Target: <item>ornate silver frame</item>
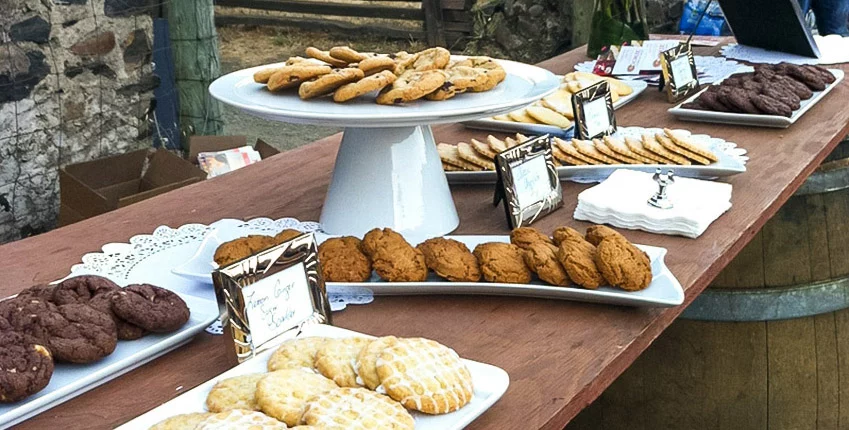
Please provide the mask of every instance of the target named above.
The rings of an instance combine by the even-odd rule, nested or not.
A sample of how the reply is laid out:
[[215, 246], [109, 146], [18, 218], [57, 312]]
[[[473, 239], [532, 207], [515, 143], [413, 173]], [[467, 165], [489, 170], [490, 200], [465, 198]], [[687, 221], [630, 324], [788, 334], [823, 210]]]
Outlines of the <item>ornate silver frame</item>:
[[[538, 219], [554, 211], [562, 205], [562, 190], [557, 171], [552, 157], [551, 140], [549, 135], [544, 135], [532, 139], [498, 154], [495, 159], [498, 178], [494, 203], [496, 205], [503, 199], [505, 203], [505, 211], [510, 228], [515, 228], [530, 225]], [[544, 157], [551, 190], [543, 200], [537, 201], [525, 207], [521, 207], [516, 191], [513, 169], [518, 166], [527, 162], [537, 157]]]
[[[614, 110], [609, 83], [605, 81], [601, 81], [572, 95], [572, 104], [574, 113], [576, 138], [583, 140], [589, 140], [600, 137], [610, 135], [616, 132], [616, 123]], [[610, 126], [601, 132], [592, 136], [588, 135], [588, 131], [586, 127], [586, 115], [584, 105], [601, 98], [606, 99], [607, 111]]]
[[[698, 91], [699, 87], [699, 83], [697, 71], [692, 50], [689, 43], [683, 42], [677, 46], [661, 53], [661, 58], [662, 76], [666, 91], [668, 102], [673, 103], [681, 100]], [[685, 56], [687, 57], [691, 72], [694, 80], [684, 85], [677, 84], [671, 70], [671, 62]]]
[[[243, 259], [213, 272], [215, 291], [223, 326], [231, 332], [238, 361], [242, 362], [279, 343], [275, 341], [285, 334], [295, 330], [299, 332], [302, 327], [309, 324], [331, 324], [330, 306], [318, 259], [317, 245], [312, 233], [308, 233]], [[258, 344], [253, 339], [244, 290], [245, 288], [262, 280], [274, 280], [275, 276], [299, 263], [303, 265], [311, 306], [310, 315], [300, 319], [281, 322], [286, 325], [275, 331], [274, 337]]]

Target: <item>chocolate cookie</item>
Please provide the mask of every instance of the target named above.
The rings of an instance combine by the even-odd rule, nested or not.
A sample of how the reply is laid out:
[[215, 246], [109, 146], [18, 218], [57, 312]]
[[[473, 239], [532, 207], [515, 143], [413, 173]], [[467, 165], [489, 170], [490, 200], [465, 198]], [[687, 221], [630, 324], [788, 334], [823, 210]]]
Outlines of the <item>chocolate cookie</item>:
[[88, 305], [95, 309], [108, 315], [113, 321], [116, 327], [117, 337], [120, 340], [134, 340], [143, 337], [146, 333], [144, 329], [122, 319], [115, 314], [112, 308], [112, 299], [121, 291], [120, 287], [118, 290], [112, 290], [101, 292], [97, 294], [89, 300]]
[[836, 81], [835, 76], [829, 71], [825, 68], [819, 66], [811, 65], [803, 65], [802, 67], [818, 75], [825, 83], [830, 84]]
[[126, 287], [112, 298], [112, 309], [118, 317], [144, 329], [151, 332], [162, 333], [176, 331], [189, 320], [190, 312], [185, 302], [175, 293], [166, 289], [147, 284], [134, 284]]
[[0, 402], [7, 403], [19, 401], [42, 390], [49, 382], [54, 370], [53, 359], [48, 349], [38, 343], [34, 343], [22, 334], [14, 332], [1, 332], [0, 337], [0, 387]]
[[771, 97], [761, 94], [751, 97], [751, 101], [755, 106], [766, 114], [771, 115], [779, 115], [789, 117], [792, 115], [792, 111], [790, 107]]
[[787, 63], [782, 63], [776, 66], [776, 70], [797, 80], [808, 86], [813, 91], [821, 91], [825, 89], [826, 85], [825, 81], [817, 73], [798, 65]]
[[812, 98], [813, 92], [807, 86], [800, 82], [790, 77], [783, 75], [774, 75], [776, 76], [772, 79], [776, 82], [780, 83], [791, 91], [802, 100], [806, 100]]
[[708, 109], [713, 111], [724, 112], [730, 112], [729, 108], [719, 101], [719, 96], [718, 92], [714, 91], [706, 91], [699, 96], [698, 101], [701, 105]]
[[54, 292], [56, 287], [52, 285], [44, 284], [40, 284], [28, 288], [21, 291], [16, 297], [25, 298], [39, 298], [48, 301], [52, 301]]
[[70, 304], [57, 307], [61, 320], [53, 317], [47, 327], [49, 334], [48, 347], [58, 360], [74, 363], [89, 363], [102, 359], [113, 352], [117, 344], [117, 335], [115, 325], [111, 318], [106, 314], [84, 304]]
[[15, 331], [31, 336], [44, 344], [48, 344], [49, 338], [49, 327], [61, 325], [63, 321], [56, 307], [53, 303], [47, 301], [39, 298], [21, 297], [17, 297], [12, 299], [6, 300], [0, 303], [0, 316], [4, 317], [10, 324]]
[[772, 86], [766, 86], [762, 89], [761, 94], [768, 96], [788, 106], [792, 110], [799, 109], [801, 100], [798, 96], [789, 89], [777, 84]]
[[730, 93], [722, 99], [735, 108], [736, 111], [749, 114], [760, 114], [761, 112], [750, 100], [751, 95], [756, 95], [757, 93], [753, 91], [749, 91], [741, 88], [739, 90], [730, 92]]
[[90, 275], [84, 275], [67, 279], [63, 281], [57, 286], [53, 295], [53, 302], [58, 305], [75, 304], [86, 304], [97, 294], [110, 291], [118, 291], [122, 288], [105, 277]]

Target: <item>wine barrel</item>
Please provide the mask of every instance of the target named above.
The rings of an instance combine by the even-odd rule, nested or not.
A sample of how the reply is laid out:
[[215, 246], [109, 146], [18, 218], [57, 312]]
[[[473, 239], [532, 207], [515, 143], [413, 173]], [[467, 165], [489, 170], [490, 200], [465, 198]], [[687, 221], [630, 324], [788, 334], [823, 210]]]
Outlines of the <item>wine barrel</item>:
[[567, 426], [567, 430], [744, 429], [849, 429], [849, 157], [849, 141], [844, 141], [699, 297], [602, 396]]

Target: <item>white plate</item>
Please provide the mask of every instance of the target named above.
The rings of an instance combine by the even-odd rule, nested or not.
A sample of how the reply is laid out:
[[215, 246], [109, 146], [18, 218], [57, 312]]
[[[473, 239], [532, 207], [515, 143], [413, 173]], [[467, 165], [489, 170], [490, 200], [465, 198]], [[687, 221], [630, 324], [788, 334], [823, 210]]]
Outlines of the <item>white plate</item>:
[[191, 311], [190, 320], [176, 332], [164, 334], [150, 334], [140, 339], [132, 341], [119, 341], [114, 352], [98, 362], [87, 364], [77, 364], [57, 363], [52, 377], [47, 387], [38, 393], [20, 402], [9, 404], [0, 404], [0, 428], [5, 428], [21, 422], [113, 379], [161, 356], [191, 341], [192, 337], [202, 331], [217, 319], [219, 314], [216, 301], [181, 294]]
[[790, 117], [775, 115], [745, 114], [709, 111], [681, 108], [683, 104], [691, 102], [699, 96], [701, 92], [689, 98], [677, 106], [671, 108], [667, 111], [682, 120], [727, 124], [743, 125], [780, 128], [787, 128], [793, 124], [813, 106], [840, 83], [844, 77], [844, 72], [839, 69], [828, 69], [837, 79], [820, 92], [815, 92], [811, 98], [800, 103], [800, 108], [794, 111]]
[[[491, 295], [531, 297], [589, 302], [641, 307], [670, 307], [682, 304], [684, 299], [684, 292], [679, 282], [666, 266], [664, 260], [667, 249], [642, 245], [636, 245], [648, 254], [651, 261], [653, 280], [647, 288], [641, 291], [629, 292], [616, 288], [603, 286], [595, 290], [572, 287], [555, 287], [538, 280], [528, 284], [504, 284], [483, 282], [448, 282], [431, 273], [426, 282], [414, 282], [392, 283], [383, 281], [373, 274], [371, 281], [363, 283], [327, 283], [333, 284], [365, 287], [371, 289], [375, 295], [419, 295], [436, 294]], [[445, 236], [465, 243], [470, 250], [482, 242], [510, 242], [509, 236], [460, 235], [456, 236]]]
[[[283, 66], [283, 63], [265, 65], [233, 72], [214, 81], [209, 88], [210, 94], [216, 99], [239, 108], [251, 114], [272, 120], [299, 123], [333, 126], [366, 127], [395, 127], [454, 122], [505, 113], [533, 102], [558, 89], [559, 81], [551, 72], [535, 66], [504, 60], [498, 60], [507, 73], [506, 79], [491, 91], [476, 93], [465, 93], [451, 99], [438, 102], [423, 100], [397, 105], [377, 105], [374, 100], [376, 92], [345, 103], [335, 103], [328, 97], [302, 101], [295, 91], [268, 92], [265, 85], [254, 83], [253, 74], [260, 69]], [[451, 56], [457, 61], [466, 56]]]
[[[488, 409], [503, 395], [509, 384], [509, 376], [504, 370], [491, 365], [463, 359], [473, 378], [474, 396], [470, 403], [457, 411], [442, 415], [427, 415], [414, 412], [415, 428], [419, 430], [459, 430], [466, 426]], [[158, 422], [175, 415], [196, 412], [203, 412], [207, 395], [216, 382], [222, 379], [252, 373], [267, 372], [266, 363], [273, 350], [273, 348], [233, 368], [213, 379], [138, 417], [118, 428], [124, 430], [147, 429]], [[326, 325], [313, 325], [305, 328], [300, 336], [321, 336], [337, 338], [363, 335], [353, 331]]]
[[[716, 154], [719, 159], [718, 162], [707, 165], [672, 166], [666, 165], [603, 165], [559, 166], [557, 169], [560, 179], [578, 182], [598, 182], [604, 180], [614, 171], [621, 168], [649, 172], [653, 172], [659, 167], [666, 169], [673, 169], [676, 175], [683, 177], [709, 179], [734, 175], [746, 171], [746, 151], [735, 144], [722, 139], [704, 135], [691, 135], [691, 140], [695, 143], [702, 145]], [[450, 184], [488, 184], [497, 182], [497, 174], [493, 171], [450, 171], [445, 173]], [[635, 127], [620, 127], [614, 136], [631, 136], [639, 138], [643, 133], [662, 133], [662, 129]], [[681, 132], [685, 130], [675, 130]]]
[[[530, 124], [507, 121], [499, 121], [489, 117], [463, 122], [463, 125], [469, 128], [505, 132], [538, 135], [549, 134], [563, 138], [572, 138], [574, 135], [574, 125], [566, 129], [554, 126], [541, 124]], [[619, 98], [614, 104], [614, 109], [618, 109], [635, 99], [647, 88], [647, 83], [643, 81], [622, 81], [633, 88], [633, 93]], [[558, 76], [559, 80], [563, 76]]]

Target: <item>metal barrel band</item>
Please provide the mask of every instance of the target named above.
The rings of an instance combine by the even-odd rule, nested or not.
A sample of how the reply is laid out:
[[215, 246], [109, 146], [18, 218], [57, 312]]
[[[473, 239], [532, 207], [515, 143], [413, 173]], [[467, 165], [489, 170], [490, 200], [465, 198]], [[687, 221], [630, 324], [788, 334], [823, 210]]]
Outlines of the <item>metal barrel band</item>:
[[802, 185], [794, 194], [794, 196], [803, 196], [817, 194], [821, 194], [843, 190], [849, 188], [849, 159], [841, 159], [823, 164], [820, 169], [811, 174]]

